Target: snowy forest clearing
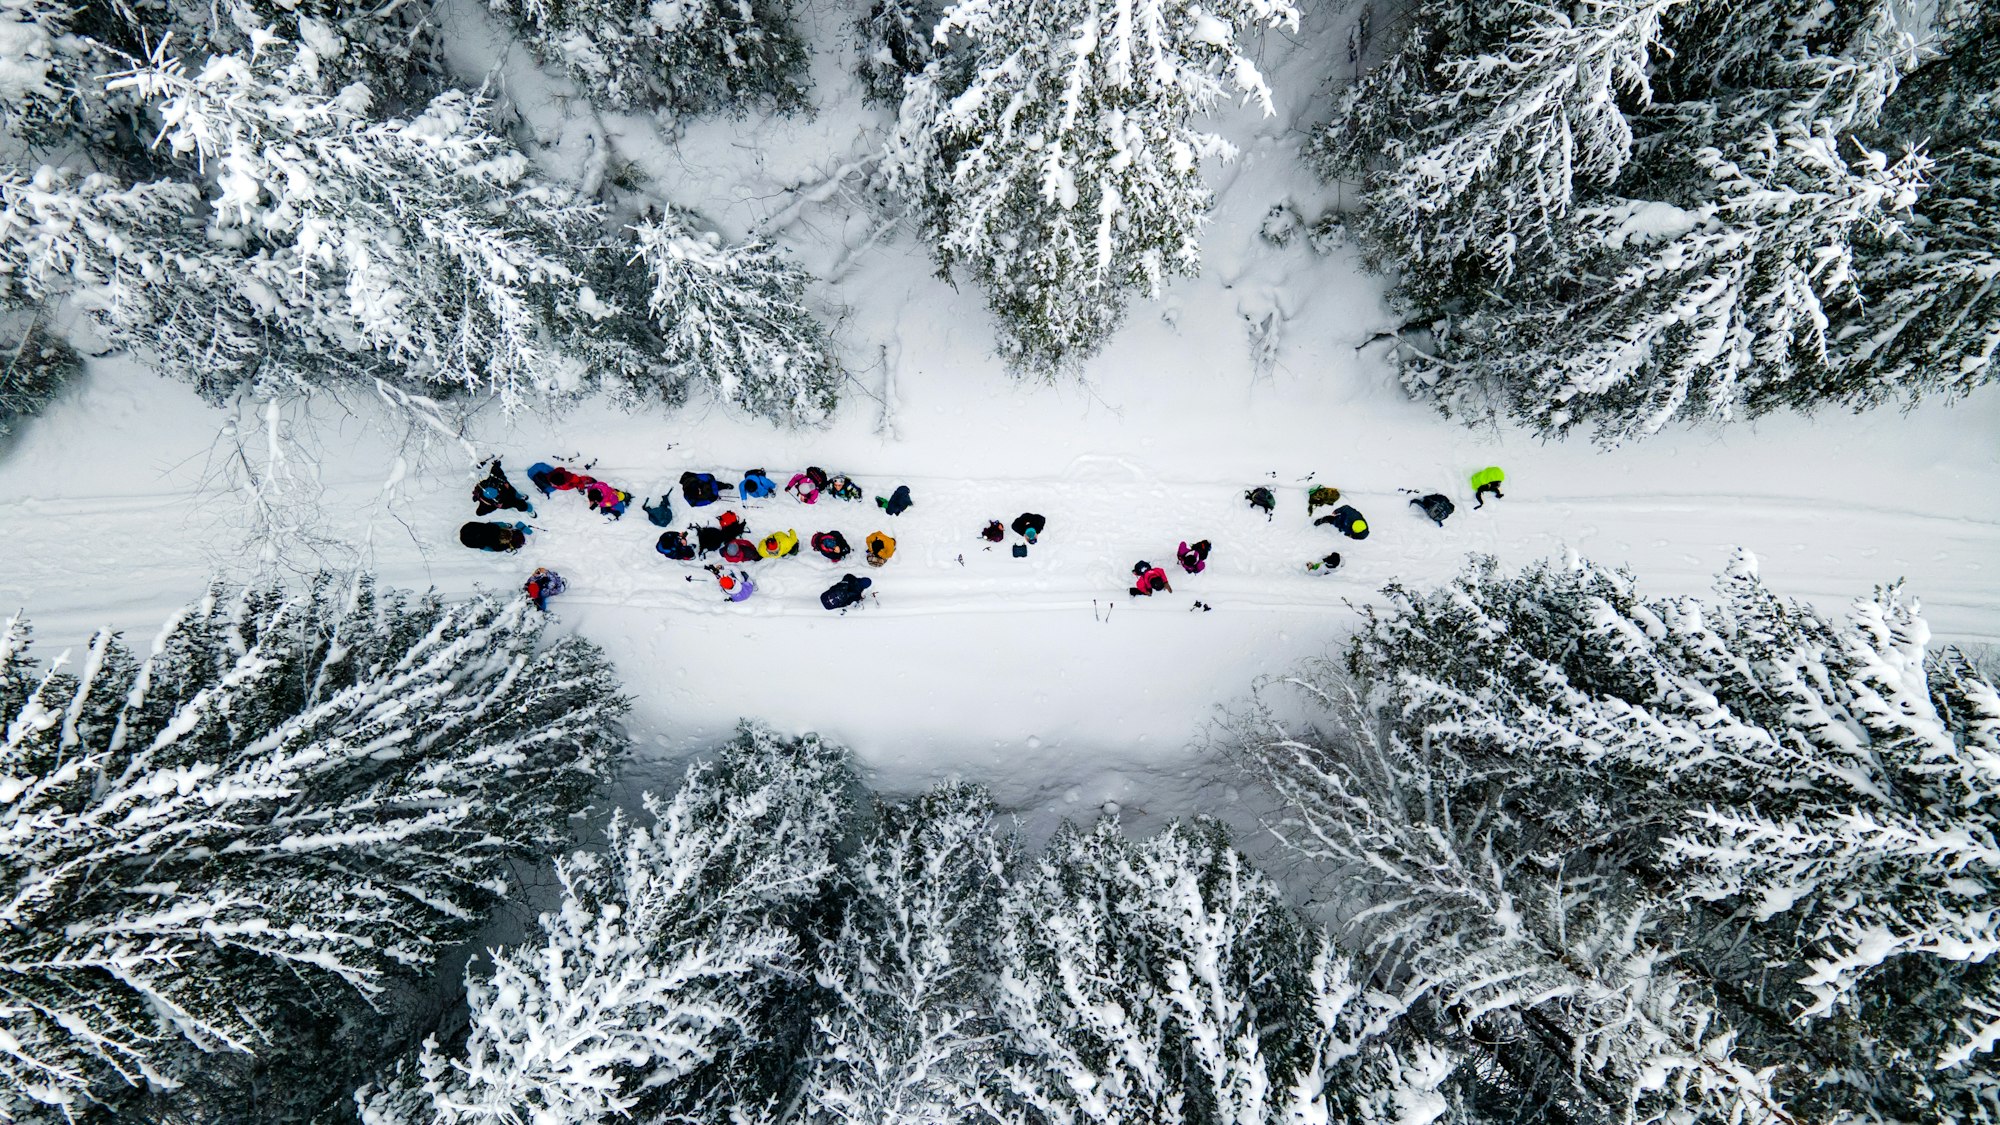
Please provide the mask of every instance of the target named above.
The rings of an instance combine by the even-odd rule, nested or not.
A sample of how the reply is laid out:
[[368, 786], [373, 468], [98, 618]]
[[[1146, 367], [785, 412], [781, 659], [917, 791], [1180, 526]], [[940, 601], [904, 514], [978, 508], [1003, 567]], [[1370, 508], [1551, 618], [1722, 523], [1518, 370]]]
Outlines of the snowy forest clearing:
[[[640, 750], [635, 786], [717, 742], [745, 715], [850, 744], [881, 787], [901, 792], [953, 773], [991, 785], [1004, 807], [1074, 815], [1113, 799], [1137, 814], [1172, 815], [1194, 808], [1204, 780], [1193, 744], [1215, 707], [1238, 704], [1256, 677], [1279, 674], [1340, 640], [1385, 581], [1443, 582], [1476, 550], [1515, 566], [1572, 548], [1600, 562], [1630, 565], [1653, 593], [1705, 593], [1736, 545], [1758, 552], [1771, 587], [1835, 612], [1879, 583], [1907, 577], [1940, 641], [2000, 641], [2000, 402], [1988, 396], [1956, 408], [1772, 420], [1725, 434], [1673, 434], [1621, 452], [1457, 429], [1410, 405], [1371, 362], [1265, 394], [1193, 370], [1165, 373], [1172, 336], [1158, 333], [1151, 362], [1105, 363], [1091, 398], [979, 380], [909, 379], [898, 384], [901, 441], [883, 441], [854, 409], [828, 433], [784, 434], [715, 414], [699, 421], [591, 407], [551, 421], [489, 419], [478, 435], [524, 490], [531, 461], [580, 451], [594, 474], [648, 501], [673, 488], [676, 525], [737, 509], [756, 531], [841, 529], [858, 553], [838, 567], [810, 553], [749, 566], [760, 592], [746, 605], [724, 604], [705, 571], [661, 558], [636, 500], [622, 521], [607, 522], [572, 492], [535, 499], [539, 531], [519, 556], [484, 555], [456, 545], [474, 474], [456, 462], [396, 478], [397, 450], [364, 422], [318, 407], [323, 463], [311, 515], [327, 538], [358, 546], [316, 556], [301, 539], [284, 558], [293, 568], [367, 560], [386, 583], [447, 592], [515, 588], [535, 566], [555, 566], [570, 582], [553, 607], [561, 624], [603, 644], [627, 678]], [[200, 484], [220, 456], [222, 414], [150, 373], [106, 364], [71, 399], [24, 431], [0, 466], [0, 604], [27, 606], [48, 655], [110, 624], [140, 643], [212, 574], [244, 575], [240, 499]], [[870, 492], [866, 502], [772, 500], [689, 509], [673, 482], [688, 468], [729, 476], [760, 465], [781, 478], [809, 463], [852, 473]], [[1370, 517], [1372, 536], [1356, 544], [1306, 520], [1303, 476], [1310, 471]], [[1047, 515], [1049, 528], [1025, 560], [986, 547], [978, 528], [1026, 509]], [[874, 598], [843, 616], [821, 610], [817, 594], [848, 570], [875, 578]], [[1176, 592], [1144, 601], [1126, 596], [1131, 564], [1142, 557], [1168, 568]], [[1474, 510], [1465, 475], [1489, 461], [1508, 468], [1507, 498]], [[1460, 507], [1442, 529], [1421, 518], [1398, 487], [1446, 490]], [[1206, 537], [1216, 545], [1205, 574], [1183, 576], [1170, 558], [1178, 541]], [[861, 537], [880, 527], [899, 540], [895, 559], [874, 571], [858, 555]], [[1259, 482], [1276, 485], [1280, 507], [1270, 523], [1241, 500]], [[872, 501], [904, 482], [917, 504], [890, 519]], [[1304, 573], [1302, 563], [1335, 548], [1347, 563], [1331, 577]], [[1352, 351], [1338, 345], [1297, 365], [1337, 364]]]

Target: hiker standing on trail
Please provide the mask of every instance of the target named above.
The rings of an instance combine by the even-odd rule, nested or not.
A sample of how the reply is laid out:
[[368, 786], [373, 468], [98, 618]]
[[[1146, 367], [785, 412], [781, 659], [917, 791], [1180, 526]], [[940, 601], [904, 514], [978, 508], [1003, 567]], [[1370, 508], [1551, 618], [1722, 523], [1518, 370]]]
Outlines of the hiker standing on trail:
[[839, 581], [822, 593], [820, 600], [823, 607], [828, 610], [843, 610], [860, 602], [863, 598], [867, 589], [872, 583], [872, 579], [851, 574], [845, 574]]
[[775, 481], [767, 475], [763, 468], [751, 470], [745, 474], [738, 488], [739, 496], [744, 499], [762, 499], [775, 496], [778, 490]]
[[1331, 514], [1313, 521], [1315, 525], [1331, 525], [1348, 537], [1355, 540], [1367, 539], [1369, 532], [1369, 528], [1366, 520], [1359, 511], [1349, 505], [1341, 505]]
[[1176, 553], [1177, 560], [1184, 571], [1190, 574], [1197, 574], [1205, 570], [1206, 560], [1212, 547], [1208, 540], [1201, 540], [1191, 545], [1185, 541], [1181, 542]]
[[897, 516], [914, 505], [908, 485], [899, 485], [889, 497], [876, 497], [877, 505], [891, 516]]
[[863, 489], [846, 475], [831, 477], [821, 487], [822, 491], [839, 500], [858, 502], [865, 498]]
[[545, 567], [535, 569], [524, 585], [524, 592], [537, 609], [546, 612], [548, 599], [563, 593], [566, 589], [566, 583], [558, 573]]
[[500, 458], [495, 457], [490, 463], [486, 476], [473, 486], [473, 496], [477, 515], [483, 517], [501, 509], [518, 510], [533, 516], [534, 510], [525, 497], [513, 487], [503, 472]]
[[988, 522], [986, 526], [981, 533], [981, 537], [989, 542], [997, 544], [1004, 541], [1006, 533], [1006, 528], [999, 520], [995, 519]]
[[1015, 518], [1011, 525], [1013, 531], [1022, 536], [1031, 545], [1037, 543], [1039, 535], [1046, 525], [1046, 517], [1035, 513], [1024, 512]]
[[1331, 507], [1340, 504], [1341, 493], [1338, 488], [1330, 486], [1317, 486], [1310, 490], [1307, 497], [1309, 519], [1318, 507]]
[[1268, 521], [1271, 519], [1275, 508], [1275, 495], [1269, 487], [1259, 486], [1245, 492], [1245, 497], [1250, 506], [1265, 511]]
[[867, 564], [873, 567], [881, 567], [893, 556], [896, 548], [896, 541], [881, 531], [877, 531], [870, 534], [865, 540]]
[[785, 487], [786, 491], [794, 496], [800, 503], [811, 504], [816, 503], [823, 483], [826, 478], [824, 472], [815, 467], [793, 475]]
[[492, 523], [466, 522], [460, 528], [460, 539], [463, 546], [484, 551], [500, 553], [510, 553], [522, 549], [533, 530], [528, 524], [516, 522], [496, 522]]
[[1470, 479], [1474, 489], [1475, 508], [1483, 508], [1485, 494], [1490, 493], [1496, 499], [1505, 498], [1500, 487], [1505, 478], [1504, 470], [1497, 466], [1489, 466], [1472, 474]]
[[747, 600], [755, 592], [755, 588], [747, 574], [740, 570], [726, 571], [718, 565], [710, 564], [704, 568], [715, 574], [720, 589], [729, 602], [741, 602]]
[[765, 537], [758, 545], [759, 554], [766, 559], [786, 557], [796, 554], [799, 549], [799, 540], [795, 529], [788, 529], [782, 532], [775, 532]]
[[1133, 566], [1133, 573], [1136, 579], [1136, 585], [1128, 590], [1129, 596], [1150, 596], [1158, 592], [1172, 592], [1172, 588], [1163, 569], [1142, 560]]
[[816, 532], [811, 539], [812, 549], [830, 561], [837, 564], [843, 561], [851, 552], [851, 548], [840, 531]]

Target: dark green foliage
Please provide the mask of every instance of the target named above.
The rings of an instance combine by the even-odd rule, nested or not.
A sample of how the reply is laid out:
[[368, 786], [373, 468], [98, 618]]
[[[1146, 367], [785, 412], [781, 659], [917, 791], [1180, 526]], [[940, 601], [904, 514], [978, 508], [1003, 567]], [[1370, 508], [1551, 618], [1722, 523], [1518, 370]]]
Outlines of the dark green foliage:
[[617, 109], [661, 108], [680, 115], [766, 104], [785, 111], [806, 106], [803, 80], [807, 54], [794, 29], [787, 0], [495, 0], [494, 9], [513, 18], [530, 46], [544, 62], [563, 68], [593, 101]]
[[0, 437], [11, 433], [23, 419], [40, 413], [81, 369], [81, 359], [65, 341], [48, 333], [40, 319], [35, 319], [13, 342], [0, 338]]

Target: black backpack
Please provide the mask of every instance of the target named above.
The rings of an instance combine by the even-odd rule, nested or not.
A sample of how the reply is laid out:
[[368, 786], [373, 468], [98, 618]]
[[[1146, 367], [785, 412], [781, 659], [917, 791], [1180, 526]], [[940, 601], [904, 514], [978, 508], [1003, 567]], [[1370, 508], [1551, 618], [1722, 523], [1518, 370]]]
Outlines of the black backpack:
[[1246, 492], [1246, 498], [1251, 506], [1265, 510], [1269, 515], [1275, 508], [1275, 496], [1268, 487], [1258, 487]]
[[696, 558], [696, 547], [688, 543], [686, 534], [678, 531], [663, 532], [657, 541], [656, 550], [667, 558], [684, 561]]
[[1449, 498], [1438, 492], [1411, 499], [1412, 504], [1418, 506], [1426, 516], [1439, 526], [1455, 512], [1455, 506]]

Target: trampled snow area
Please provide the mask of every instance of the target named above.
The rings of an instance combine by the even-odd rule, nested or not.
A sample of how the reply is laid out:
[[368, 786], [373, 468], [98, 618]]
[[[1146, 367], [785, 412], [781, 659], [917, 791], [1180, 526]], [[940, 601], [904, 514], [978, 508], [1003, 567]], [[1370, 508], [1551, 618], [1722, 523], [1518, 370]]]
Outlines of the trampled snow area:
[[[847, 742], [891, 791], [952, 773], [987, 782], [1013, 808], [1086, 814], [1108, 799], [1137, 814], [1185, 812], [1196, 804], [1202, 724], [1253, 684], [1335, 644], [1384, 581], [1437, 582], [1477, 550], [1516, 564], [1570, 549], [1635, 568], [1654, 592], [1701, 592], [1737, 544], [1756, 550], [1772, 587], [1836, 608], [1878, 583], [1907, 577], [1942, 640], [2000, 641], [2000, 395], [1911, 412], [1776, 418], [1719, 432], [1678, 431], [1619, 452], [1446, 422], [1404, 398], [1376, 333], [1393, 326], [1379, 286], [1351, 253], [1270, 246], [1257, 233], [1267, 209], [1289, 200], [1309, 221], [1338, 202], [1298, 162], [1299, 128], [1347, 71], [1278, 36], [1262, 51], [1282, 114], [1227, 113], [1219, 123], [1243, 157], [1212, 177], [1221, 194], [1203, 276], [1134, 306], [1129, 325], [1078, 386], [1023, 386], [1000, 369], [979, 293], [940, 282], [914, 239], [866, 199], [866, 168], [828, 185], [831, 172], [868, 156], [887, 120], [855, 97], [846, 7], [821, 13], [817, 117], [702, 121], [675, 142], [644, 119], [597, 119], [467, 5], [455, 12], [458, 60], [475, 76], [500, 59], [496, 90], [517, 101], [551, 171], [594, 176], [606, 135], [660, 197], [700, 210], [732, 238], [766, 230], [815, 272], [857, 380], [838, 420], [824, 432], [783, 432], [703, 404], [630, 414], [592, 403], [555, 418], [482, 414], [472, 424], [477, 451], [502, 454], [521, 488], [529, 461], [562, 457], [636, 494], [655, 498], [689, 467], [732, 476], [760, 465], [782, 480], [809, 463], [852, 474], [871, 490], [867, 504], [775, 500], [737, 507], [756, 530], [890, 532], [900, 548], [887, 568], [835, 567], [811, 554], [754, 565], [758, 596], [727, 606], [698, 567], [663, 560], [639, 508], [611, 524], [567, 493], [539, 502], [532, 545], [512, 558], [457, 547], [476, 468], [457, 445], [406, 436], [405, 422], [367, 392], [287, 408], [280, 423], [323, 464], [292, 461], [292, 495], [311, 499], [313, 540], [294, 535], [272, 566], [367, 563], [388, 582], [461, 593], [478, 586], [514, 588], [535, 565], [555, 566], [570, 582], [555, 615], [606, 646], [626, 677], [643, 750], [638, 780], [717, 740], [742, 716]], [[26, 606], [46, 656], [106, 625], [143, 637], [213, 573], [241, 579], [259, 567], [241, 499], [219, 486], [239, 443], [218, 433], [232, 415], [117, 359], [0, 450], [0, 607]], [[1341, 488], [1375, 528], [1362, 544], [1309, 525], [1302, 499], [1308, 476]], [[1025, 560], [976, 538], [982, 524], [1026, 510], [1045, 513], [1049, 530]], [[876, 578], [875, 599], [842, 617], [821, 610], [816, 597], [845, 570]], [[1130, 565], [1141, 557], [1169, 567], [1176, 592], [1147, 601], [1126, 597]], [[1250, 360], [1249, 326], [1275, 312], [1281, 326], [1276, 368], [1260, 376]], [[1473, 511], [1466, 476], [1487, 463], [1507, 468], [1507, 499]], [[1441, 530], [1419, 516], [1398, 488], [1445, 491], [1461, 508]], [[1216, 544], [1207, 574], [1181, 579], [1170, 557], [1183, 537]], [[263, 468], [260, 404], [237, 412], [250, 464]], [[1273, 522], [1243, 505], [1242, 491], [1264, 483], [1281, 494]], [[917, 507], [891, 520], [871, 500], [906, 482]], [[1349, 564], [1331, 577], [1305, 574], [1302, 563], [1337, 547]], [[1345, 44], [1344, 29], [1309, 25], [1301, 44]]]

